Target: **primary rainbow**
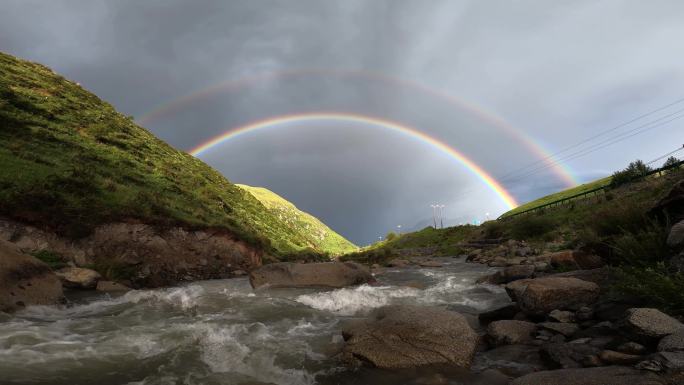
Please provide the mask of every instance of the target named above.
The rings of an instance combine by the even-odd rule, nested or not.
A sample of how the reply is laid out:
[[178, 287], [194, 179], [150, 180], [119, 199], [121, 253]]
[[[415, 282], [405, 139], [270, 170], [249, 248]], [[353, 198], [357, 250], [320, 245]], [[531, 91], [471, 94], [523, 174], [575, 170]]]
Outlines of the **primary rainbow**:
[[247, 133], [285, 124], [324, 120], [333, 121], [340, 121], [366, 124], [391, 130], [421, 141], [441, 151], [460, 164], [484, 183], [488, 188], [494, 192], [509, 209], [515, 208], [518, 204], [512, 195], [497, 181], [478, 165], [451, 146], [416, 129], [393, 121], [356, 114], [329, 112], [321, 113], [308, 113], [280, 116], [254, 122], [240, 127], [234, 128], [199, 145], [188, 152], [194, 156], [198, 156], [213, 147]]

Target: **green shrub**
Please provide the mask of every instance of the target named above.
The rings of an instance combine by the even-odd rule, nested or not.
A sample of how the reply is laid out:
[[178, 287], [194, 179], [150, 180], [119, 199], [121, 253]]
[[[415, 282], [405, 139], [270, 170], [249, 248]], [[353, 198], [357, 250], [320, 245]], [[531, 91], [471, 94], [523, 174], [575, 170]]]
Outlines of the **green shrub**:
[[485, 238], [489, 239], [500, 238], [504, 236], [506, 228], [506, 224], [500, 221], [494, 220], [492, 221], [488, 221], [483, 224], [483, 234]]
[[646, 267], [624, 266], [614, 269], [615, 275], [615, 282], [612, 289], [619, 294], [633, 296], [642, 299], [651, 306], [653, 306], [671, 314], [684, 314], [684, 274], [680, 273], [672, 274], [669, 273], [664, 263], [661, 262], [652, 267]]
[[627, 265], [634, 267], [641, 268], [657, 265], [655, 264], [666, 261], [670, 256], [670, 251], [666, 243], [668, 234], [667, 227], [654, 221], [648, 221], [646, 225], [637, 231], [632, 232], [626, 231], [619, 235], [607, 241], [613, 252], [612, 264]]
[[386, 234], [385, 239], [387, 241], [391, 241], [397, 238], [399, 236], [394, 232], [391, 231]]
[[509, 230], [511, 237], [518, 240], [535, 239], [545, 239], [546, 235], [551, 233], [557, 226], [555, 220], [547, 216], [535, 215], [524, 215], [514, 219]]
[[631, 202], [628, 204], [616, 204], [608, 205], [599, 209], [588, 215], [584, 221], [585, 227], [592, 230], [599, 236], [606, 236], [617, 235], [626, 232], [637, 232], [647, 224], [646, 209], [643, 205], [635, 202]]

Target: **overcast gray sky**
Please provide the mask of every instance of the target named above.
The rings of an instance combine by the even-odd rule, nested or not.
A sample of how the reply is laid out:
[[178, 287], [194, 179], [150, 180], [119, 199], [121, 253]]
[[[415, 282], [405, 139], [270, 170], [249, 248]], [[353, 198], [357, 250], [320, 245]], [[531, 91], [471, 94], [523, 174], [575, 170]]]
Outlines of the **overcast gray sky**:
[[[187, 150], [231, 128], [282, 115], [328, 111], [359, 114], [409, 125], [463, 153], [504, 185], [520, 203], [564, 187], [566, 183], [556, 169], [546, 168], [527, 175], [508, 175], [541, 157], [524, 140], [533, 140], [553, 153], [652, 110], [684, 98], [684, 1], [613, 1], [301, 0], [275, 1], [81, 0], [3, 0], [0, 9], [0, 50], [47, 65], [99, 95], [177, 148]], [[431, 218], [430, 203], [443, 203], [450, 224], [484, 219], [486, 212], [495, 217], [507, 209], [501, 199], [463, 166], [425, 142], [365, 123], [317, 121], [282, 125], [240, 136], [200, 156], [234, 182], [269, 187], [360, 245], [370, 242], [399, 225], [409, 230]], [[683, 119], [658, 126], [584, 156], [561, 162], [580, 183], [608, 174], [635, 159], [651, 160], [684, 143]], [[678, 118], [683, 102], [618, 129], [559, 156], [571, 154], [651, 126], [639, 127], [654, 120]], [[162, 110], [157, 109], [194, 92], [225, 83], [232, 85]]]

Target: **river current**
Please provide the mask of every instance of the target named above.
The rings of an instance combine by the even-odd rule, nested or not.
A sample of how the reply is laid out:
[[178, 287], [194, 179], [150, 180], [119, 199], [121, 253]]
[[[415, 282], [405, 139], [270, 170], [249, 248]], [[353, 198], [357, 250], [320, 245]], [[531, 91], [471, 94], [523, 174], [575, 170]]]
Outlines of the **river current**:
[[[390, 304], [414, 304], [445, 307], [469, 315], [475, 327], [477, 313], [501, 306], [509, 302], [505, 292], [497, 286], [475, 284], [477, 277], [495, 270], [482, 265], [466, 263], [463, 259], [445, 258], [443, 268], [413, 268], [389, 269], [378, 275], [379, 285], [327, 290], [299, 289], [253, 290], [246, 278], [197, 282], [174, 288], [132, 291], [119, 296], [104, 294], [79, 295], [66, 306], [34, 306], [12, 315], [0, 313], [0, 384], [100, 385], [231, 384], [419, 384], [429, 380], [434, 371], [385, 371], [376, 369], [350, 370], [343, 367], [335, 356], [343, 345], [341, 329], [345, 322], [366, 316], [373, 309]], [[487, 379], [473, 371], [446, 371], [442, 377], [455, 384], [485, 384]]]

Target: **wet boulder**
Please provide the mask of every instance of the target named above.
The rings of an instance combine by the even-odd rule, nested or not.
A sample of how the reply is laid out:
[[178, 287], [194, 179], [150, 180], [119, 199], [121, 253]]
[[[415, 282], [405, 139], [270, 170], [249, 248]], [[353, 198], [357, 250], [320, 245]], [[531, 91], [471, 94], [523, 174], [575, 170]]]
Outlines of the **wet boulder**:
[[665, 385], [667, 382], [656, 375], [639, 371], [632, 368], [620, 366], [609, 366], [605, 367], [574, 369], [565, 369], [549, 371], [544, 371], [528, 374], [511, 382], [511, 385], [638, 385]]
[[75, 267], [67, 267], [54, 272], [59, 278], [65, 288], [76, 289], [84, 289], [86, 290], [95, 289], [99, 280], [101, 279], [101, 275], [95, 271], [90, 269]]
[[515, 344], [522, 344], [531, 342], [533, 340], [533, 336], [537, 329], [537, 326], [533, 323], [525, 321], [511, 320], [501, 320], [499, 321], [495, 321], [489, 324], [487, 330], [487, 338], [492, 345], [497, 346]]
[[509, 293], [513, 293], [514, 298], [518, 303], [522, 310], [531, 314], [546, 314], [555, 309], [562, 310], [576, 310], [584, 306], [594, 303], [598, 298], [600, 290], [599, 286], [594, 283], [573, 278], [557, 277], [547, 277], [536, 279], [517, 281], [508, 284], [506, 288]]
[[478, 343], [478, 335], [470, 326], [464, 316], [458, 313], [436, 308], [404, 305], [382, 307], [375, 311], [367, 321], [344, 330], [343, 335], [346, 341], [342, 354], [343, 361], [352, 366], [368, 365], [374, 367], [390, 369], [417, 367], [427, 365], [450, 365], [469, 368]]
[[253, 288], [265, 287], [323, 287], [338, 288], [368, 283], [372, 283], [374, 279], [369, 270], [362, 265], [352, 262], [339, 262], [305, 263], [307, 264], [283, 262], [266, 265], [250, 272], [249, 279]]
[[11, 243], [0, 241], [0, 311], [14, 311], [29, 305], [47, 305], [59, 303], [63, 298], [62, 285], [57, 277], [46, 264], [34, 257], [21, 252]]
[[684, 324], [664, 313], [652, 308], [631, 308], [626, 311], [624, 320], [620, 324], [620, 328], [623, 333], [637, 341], [649, 344], [657, 342], [659, 339], [684, 329]]

